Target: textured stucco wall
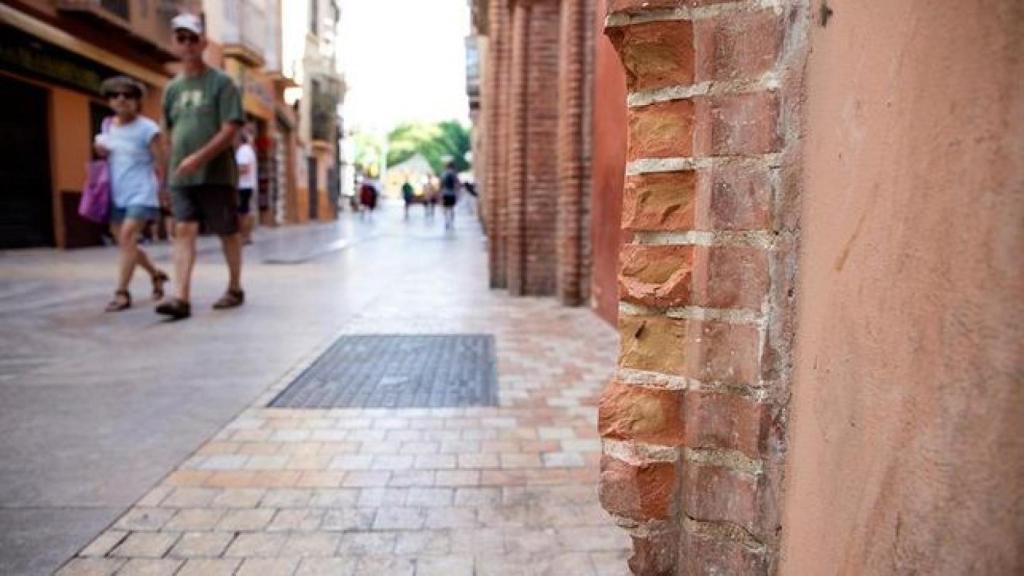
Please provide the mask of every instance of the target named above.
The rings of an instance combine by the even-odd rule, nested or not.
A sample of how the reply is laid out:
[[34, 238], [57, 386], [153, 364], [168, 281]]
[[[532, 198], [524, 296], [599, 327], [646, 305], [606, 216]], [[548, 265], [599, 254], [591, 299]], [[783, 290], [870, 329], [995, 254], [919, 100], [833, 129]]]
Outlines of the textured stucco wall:
[[1020, 574], [1024, 569], [1024, 268], [1024, 5], [1017, 0], [859, 2], [855, 0], [829, 0], [834, 12], [826, 27], [814, 26], [807, 80], [806, 152], [799, 287], [797, 353], [784, 514], [783, 574]]

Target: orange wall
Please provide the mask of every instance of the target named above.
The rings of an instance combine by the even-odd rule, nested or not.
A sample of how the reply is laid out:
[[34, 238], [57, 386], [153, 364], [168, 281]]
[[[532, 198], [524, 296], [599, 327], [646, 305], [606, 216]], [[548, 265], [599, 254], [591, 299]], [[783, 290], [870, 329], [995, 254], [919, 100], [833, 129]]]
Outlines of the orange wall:
[[625, 74], [614, 48], [603, 32], [605, 12], [602, 5], [598, 5], [595, 38], [596, 51], [595, 60], [592, 127], [593, 141], [592, 159], [591, 242], [593, 253], [592, 286], [591, 291], [594, 304], [599, 315], [611, 324], [616, 322], [618, 310], [618, 257], [623, 238], [621, 227], [622, 197], [626, 154], [626, 85]]
[[826, 27], [815, 25], [807, 79], [806, 153], [799, 285], [797, 353], [792, 401], [781, 574], [793, 575], [962, 574], [1024, 574], [1024, 175], [1024, 4], [1018, 0], [891, 2], [829, 0], [835, 14]]

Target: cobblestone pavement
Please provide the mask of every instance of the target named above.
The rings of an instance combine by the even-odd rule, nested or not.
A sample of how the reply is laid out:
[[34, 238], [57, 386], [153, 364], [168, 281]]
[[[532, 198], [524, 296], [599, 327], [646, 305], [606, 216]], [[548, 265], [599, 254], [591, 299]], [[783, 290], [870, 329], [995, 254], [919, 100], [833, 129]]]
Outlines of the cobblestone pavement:
[[[617, 335], [588, 310], [561, 308], [551, 299], [512, 298], [485, 288], [485, 254], [476, 228], [464, 222], [455, 236], [432, 231], [404, 232], [400, 250], [445, 253], [435, 266], [410, 267], [406, 273], [266, 389], [258, 399], [147, 493], [58, 572], [63, 575], [144, 574], [332, 575], [359, 574], [445, 576], [514, 574], [589, 575], [624, 574], [628, 538], [598, 506], [596, 488], [600, 444], [595, 431], [597, 393], [613, 371]], [[494, 334], [498, 354], [499, 407], [453, 408], [298, 410], [265, 406], [341, 334], [440, 334], [444, 333]]]

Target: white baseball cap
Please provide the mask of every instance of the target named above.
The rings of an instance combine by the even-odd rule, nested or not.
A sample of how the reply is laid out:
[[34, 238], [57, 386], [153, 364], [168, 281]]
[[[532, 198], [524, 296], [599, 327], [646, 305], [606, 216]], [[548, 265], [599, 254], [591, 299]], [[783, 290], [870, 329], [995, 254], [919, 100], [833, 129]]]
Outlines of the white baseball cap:
[[177, 30], [181, 29], [189, 31], [199, 36], [203, 36], [203, 27], [202, 20], [196, 15], [188, 13], [182, 13], [172, 19], [171, 24], [173, 30]]

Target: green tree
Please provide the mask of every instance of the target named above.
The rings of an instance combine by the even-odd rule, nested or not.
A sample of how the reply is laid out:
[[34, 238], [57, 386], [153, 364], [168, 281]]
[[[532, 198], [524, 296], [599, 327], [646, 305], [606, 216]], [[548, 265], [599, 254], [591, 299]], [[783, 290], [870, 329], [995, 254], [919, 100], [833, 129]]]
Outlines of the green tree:
[[388, 165], [392, 166], [402, 162], [418, 153], [423, 155], [430, 164], [435, 173], [440, 174], [448, 161], [454, 161], [457, 170], [463, 171], [471, 167], [466, 157], [471, 148], [471, 138], [469, 129], [457, 121], [451, 120], [434, 124], [414, 123], [407, 123], [399, 125], [388, 134]]

